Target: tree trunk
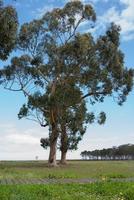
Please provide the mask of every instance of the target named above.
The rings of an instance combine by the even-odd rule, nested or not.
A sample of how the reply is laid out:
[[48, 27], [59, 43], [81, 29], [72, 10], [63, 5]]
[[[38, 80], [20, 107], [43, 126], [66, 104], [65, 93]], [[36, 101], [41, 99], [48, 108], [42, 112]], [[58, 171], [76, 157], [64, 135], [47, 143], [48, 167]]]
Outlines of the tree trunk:
[[49, 157], [49, 161], [48, 162], [49, 166], [56, 166], [57, 165], [56, 160], [56, 148], [57, 140], [54, 141], [54, 142], [50, 144], [50, 150]]
[[65, 125], [62, 125], [61, 130], [62, 128], [61, 132], [62, 130], [61, 137], [61, 158], [60, 163], [63, 164], [67, 164], [66, 160], [66, 156], [68, 147], [68, 141], [66, 140], [68, 140], [67, 136], [66, 129]]
[[66, 157], [67, 152], [62, 151], [61, 154], [61, 159], [60, 163], [64, 165], [67, 164]]
[[49, 158], [48, 162], [49, 166], [56, 166], [57, 165], [56, 160], [56, 155], [57, 145], [58, 133], [57, 126], [54, 124], [52, 124], [52, 130], [50, 138], [50, 149]]
[[[53, 106], [52, 107], [50, 111], [50, 120], [51, 126], [50, 141], [50, 149], [49, 158], [48, 162], [49, 166], [55, 166], [57, 165], [56, 161], [56, 157], [57, 143], [58, 138], [59, 134], [57, 124], [58, 121], [56, 120], [58, 119], [57, 112], [57, 106], [55, 105]], [[57, 80], [53, 81], [51, 88], [51, 93], [50, 98], [54, 98], [55, 94], [56, 86], [56, 81]]]

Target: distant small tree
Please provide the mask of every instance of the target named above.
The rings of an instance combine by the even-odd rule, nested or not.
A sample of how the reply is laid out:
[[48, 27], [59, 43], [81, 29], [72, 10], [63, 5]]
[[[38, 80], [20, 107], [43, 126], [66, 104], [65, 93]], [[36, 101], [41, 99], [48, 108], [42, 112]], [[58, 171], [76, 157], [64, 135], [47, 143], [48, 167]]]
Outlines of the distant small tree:
[[37, 162], [39, 157], [37, 155], [36, 157], [35, 155], [35, 159]]

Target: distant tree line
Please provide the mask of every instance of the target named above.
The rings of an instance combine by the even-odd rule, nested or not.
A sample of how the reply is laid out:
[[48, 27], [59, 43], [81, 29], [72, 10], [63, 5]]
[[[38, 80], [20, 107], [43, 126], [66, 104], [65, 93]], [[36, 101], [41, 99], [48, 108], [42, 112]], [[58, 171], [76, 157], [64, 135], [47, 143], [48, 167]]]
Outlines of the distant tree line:
[[84, 150], [86, 151], [81, 152], [81, 154], [80, 154], [83, 160], [134, 160], [134, 144], [123, 144], [125, 145], [121, 145], [117, 147], [115, 146], [111, 148], [107, 148], [107, 149], [104, 148], [100, 150], [96, 149], [97, 150], [90, 151]]

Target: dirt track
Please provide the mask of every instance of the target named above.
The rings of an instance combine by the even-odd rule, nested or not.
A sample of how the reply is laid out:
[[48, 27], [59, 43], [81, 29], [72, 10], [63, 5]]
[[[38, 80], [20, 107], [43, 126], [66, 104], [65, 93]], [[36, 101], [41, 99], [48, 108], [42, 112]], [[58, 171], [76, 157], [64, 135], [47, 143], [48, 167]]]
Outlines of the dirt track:
[[88, 179], [83, 178], [85, 179], [1, 179], [0, 182], [1, 185], [18, 185], [22, 184], [20, 185], [27, 184], [56, 184], [73, 183], [87, 183], [102, 182], [106, 181], [119, 182], [134, 182], [134, 178], [118, 178], [104, 179], [106, 178], [98, 179], [86, 178]]

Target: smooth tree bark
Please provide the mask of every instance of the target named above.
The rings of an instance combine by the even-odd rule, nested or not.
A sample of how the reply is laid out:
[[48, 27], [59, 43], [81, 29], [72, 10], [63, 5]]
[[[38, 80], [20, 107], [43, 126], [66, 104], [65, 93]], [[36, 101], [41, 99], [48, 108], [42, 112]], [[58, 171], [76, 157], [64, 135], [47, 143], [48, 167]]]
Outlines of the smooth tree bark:
[[[55, 166], [57, 165], [56, 161], [56, 157], [57, 143], [58, 138], [59, 134], [58, 130], [58, 126], [57, 119], [58, 121], [57, 110], [58, 110], [56, 104], [54, 108], [53, 109], [53, 105], [50, 111], [50, 124], [51, 130], [49, 134], [50, 134], [50, 149], [48, 162], [49, 166]], [[54, 81], [51, 87], [51, 91], [50, 98], [53, 98], [55, 96], [56, 88], [56, 84]]]
[[56, 160], [56, 156], [57, 144], [58, 136], [58, 132], [57, 128], [55, 124], [52, 124], [52, 132], [50, 138], [50, 147], [49, 158], [48, 162], [49, 166], [56, 166], [57, 165]]
[[60, 147], [61, 153], [61, 157], [60, 164], [64, 164], [63, 165], [67, 164], [66, 158], [68, 147], [68, 136], [66, 130], [66, 125], [63, 124], [61, 130], [61, 149]]
[[65, 165], [67, 164], [66, 155], [67, 157], [67, 151], [63, 151], [65, 150], [61, 151], [61, 159], [60, 164]]

